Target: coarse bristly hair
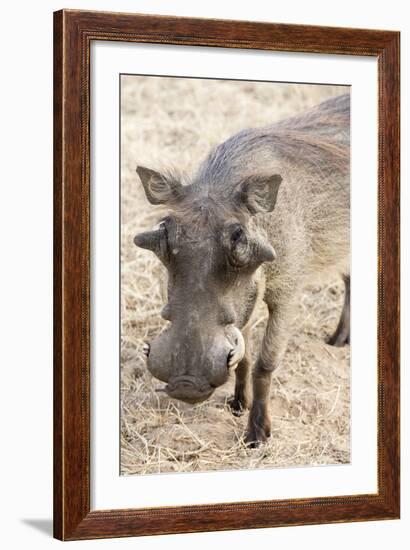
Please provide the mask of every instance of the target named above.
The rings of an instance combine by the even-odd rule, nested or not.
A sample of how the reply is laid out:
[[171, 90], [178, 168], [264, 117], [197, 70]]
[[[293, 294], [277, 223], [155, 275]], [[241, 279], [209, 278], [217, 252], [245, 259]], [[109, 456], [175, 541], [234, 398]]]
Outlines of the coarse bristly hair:
[[[232, 197], [237, 186], [246, 178], [259, 174], [263, 177], [277, 172], [283, 179], [280, 188], [277, 203], [272, 214], [259, 215], [250, 221], [253, 228], [264, 230], [278, 252], [278, 258], [272, 266], [267, 266], [267, 285], [275, 289], [293, 287], [300, 278], [333, 270], [345, 274], [348, 270], [350, 219], [350, 95], [346, 94], [326, 101], [299, 116], [286, 119], [268, 127], [245, 129], [213, 149], [202, 163], [192, 178], [185, 178], [185, 196], [182, 200], [170, 206], [177, 220], [190, 226], [194, 232], [196, 227], [208, 224], [211, 232], [221, 219], [229, 219], [233, 214]], [[173, 171], [168, 177], [180, 181], [180, 175]], [[243, 217], [244, 212], [236, 208], [235, 215]]]

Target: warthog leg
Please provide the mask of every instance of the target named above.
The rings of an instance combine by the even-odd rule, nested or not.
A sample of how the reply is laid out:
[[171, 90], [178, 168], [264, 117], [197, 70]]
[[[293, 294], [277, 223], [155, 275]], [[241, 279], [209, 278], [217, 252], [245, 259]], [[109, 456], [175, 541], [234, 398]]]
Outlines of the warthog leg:
[[336, 330], [333, 335], [329, 338], [328, 343], [329, 345], [333, 345], [337, 347], [340, 347], [346, 344], [350, 343], [350, 276], [344, 276], [345, 290], [345, 294], [344, 303], [340, 319]]
[[249, 338], [247, 332], [244, 333], [245, 347], [245, 355], [238, 365], [235, 372], [235, 389], [233, 397], [228, 402], [232, 410], [232, 413], [237, 416], [241, 415], [245, 410], [249, 408], [251, 402], [250, 389], [250, 371], [251, 359]]
[[269, 317], [265, 333], [262, 344], [261, 351], [254, 368], [252, 377], [253, 381], [253, 400], [249, 416], [247, 431], [245, 439], [249, 447], [256, 447], [268, 439], [271, 433], [271, 422], [269, 408], [269, 399], [272, 373], [280, 364], [287, 347], [288, 340], [294, 303], [292, 298], [283, 299], [283, 303], [277, 302], [272, 306], [268, 303], [269, 311]]

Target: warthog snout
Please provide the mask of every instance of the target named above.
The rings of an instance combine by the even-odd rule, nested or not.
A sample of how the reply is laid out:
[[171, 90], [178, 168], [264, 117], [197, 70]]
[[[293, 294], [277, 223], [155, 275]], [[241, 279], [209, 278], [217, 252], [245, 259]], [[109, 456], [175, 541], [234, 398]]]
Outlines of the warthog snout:
[[215, 388], [209, 384], [206, 380], [199, 377], [191, 376], [181, 376], [176, 378], [171, 379], [164, 390], [170, 397], [192, 404], [201, 402], [207, 399], [213, 392]]
[[240, 331], [232, 325], [223, 328], [213, 335], [204, 335], [197, 331], [191, 333], [185, 332], [181, 338], [181, 326], [171, 326], [150, 344], [145, 344], [143, 350], [147, 357], [147, 366], [152, 375], [167, 384], [164, 388], [159, 389], [173, 398], [192, 404], [206, 400], [213, 393], [214, 389], [226, 382], [230, 372], [235, 368], [244, 356], [245, 348], [243, 337]]

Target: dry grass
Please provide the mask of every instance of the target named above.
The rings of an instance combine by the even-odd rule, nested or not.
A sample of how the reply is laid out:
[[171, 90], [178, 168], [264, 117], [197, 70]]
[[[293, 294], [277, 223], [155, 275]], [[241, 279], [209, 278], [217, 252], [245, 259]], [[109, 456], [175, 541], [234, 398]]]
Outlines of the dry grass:
[[[164, 277], [163, 268], [153, 254], [135, 247], [131, 239], [139, 231], [155, 224], [161, 212], [147, 203], [135, 173], [137, 163], [154, 168], [174, 166], [189, 172], [204, 158], [210, 148], [245, 127], [259, 126], [302, 111], [324, 99], [345, 92], [341, 87], [216, 81], [126, 76], [122, 82], [122, 143], [121, 310], [122, 335], [121, 352], [122, 423], [121, 444], [121, 468], [123, 474], [137, 474], [329, 464], [350, 462], [350, 389], [349, 346], [339, 349], [325, 345], [324, 340], [336, 327], [343, 300], [342, 282], [336, 281], [306, 288], [301, 298], [288, 349], [282, 366], [274, 373], [271, 392], [272, 436], [267, 444], [256, 450], [246, 449], [243, 439], [247, 415], [237, 418], [231, 414], [227, 402], [233, 391], [233, 379], [216, 391], [209, 401], [194, 407], [174, 400], [154, 390], [162, 384], [152, 378], [146, 370], [142, 344], [159, 333], [165, 324], [158, 314], [164, 302], [160, 282]], [[252, 347], [255, 358], [266, 320], [266, 308], [261, 308], [253, 325]]]

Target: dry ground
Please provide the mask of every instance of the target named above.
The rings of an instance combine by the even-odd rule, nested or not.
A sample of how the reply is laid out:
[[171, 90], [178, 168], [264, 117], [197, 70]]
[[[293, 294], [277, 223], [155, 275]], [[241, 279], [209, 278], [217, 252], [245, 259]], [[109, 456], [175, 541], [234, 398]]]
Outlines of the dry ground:
[[[124, 76], [122, 80], [122, 122], [121, 189], [122, 197], [121, 254], [121, 318], [122, 328], [121, 361], [122, 413], [121, 470], [123, 474], [195, 471], [345, 463], [350, 461], [350, 347], [334, 348], [323, 343], [337, 325], [343, 300], [343, 286], [339, 280], [310, 286], [302, 294], [287, 352], [282, 366], [274, 373], [271, 392], [272, 436], [267, 444], [256, 450], [248, 450], [242, 441], [247, 415], [237, 418], [231, 414], [227, 401], [233, 391], [233, 379], [216, 391], [208, 402], [193, 406], [172, 400], [162, 393], [154, 392], [162, 384], [151, 377], [146, 370], [142, 344], [160, 332], [165, 323], [159, 314], [163, 301], [159, 282], [164, 275], [162, 266], [153, 254], [135, 247], [131, 241], [137, 232], [154, 226], [161, 212], [147, 203], [135, 171], [137, 163], [157, 169], [171, 165], [189, 172], [205, 157], [210, 148], [245, 127], [260, 126], [299, 112], [331, 96], [344, 93], [346, 89], [338, 87]], [[253, 354], [256, 355], [266, 319], [266, 311], [262, 307], [253, 326]]]

